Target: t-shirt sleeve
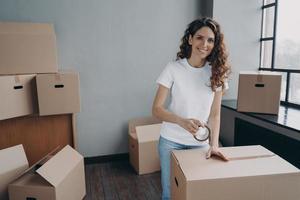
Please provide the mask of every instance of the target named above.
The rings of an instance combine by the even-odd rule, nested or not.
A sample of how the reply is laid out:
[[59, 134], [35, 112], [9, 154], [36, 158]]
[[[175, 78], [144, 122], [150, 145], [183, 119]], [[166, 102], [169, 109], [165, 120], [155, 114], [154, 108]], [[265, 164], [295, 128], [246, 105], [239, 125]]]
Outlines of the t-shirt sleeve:
[[168, 88], [171, 88], [172, 85], [174, 80], [172, 73], [172, 65], [169, 63], [162, 72], [156, 81], [156, 83], [160, 84]]
[[228, 79], [225, 79], [224, 82], [224, 87], [220, 86], [216, 88], [216, 92], [223, 91], [225, 91], [229, 89]]

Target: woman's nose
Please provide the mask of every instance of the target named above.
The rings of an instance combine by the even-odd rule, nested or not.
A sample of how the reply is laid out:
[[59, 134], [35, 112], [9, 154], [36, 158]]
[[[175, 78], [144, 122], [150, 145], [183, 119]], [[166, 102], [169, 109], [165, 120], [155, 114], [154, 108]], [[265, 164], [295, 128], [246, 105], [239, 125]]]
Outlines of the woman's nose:
[[202, 45], [204, 46], [202, 47], [207, 47], [208, 45], [208, 41], [206, 40], [204, 40]]

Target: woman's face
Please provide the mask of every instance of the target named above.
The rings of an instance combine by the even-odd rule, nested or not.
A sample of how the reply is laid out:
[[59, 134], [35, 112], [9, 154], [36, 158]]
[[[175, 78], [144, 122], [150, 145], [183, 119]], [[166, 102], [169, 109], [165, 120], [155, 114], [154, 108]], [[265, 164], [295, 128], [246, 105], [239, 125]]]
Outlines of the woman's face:
[[205, 27], [200, 28], [194, 35], [192, 38], [191, 34], [189, 38], [189, 43], [192, 47], [192, 50], [191, 57], [197, 57], [202, 59], [206, 59], [210, 54], [214, 46], [215, 38], [215, 36], [213, 32], [210, 28], [205, 26]]

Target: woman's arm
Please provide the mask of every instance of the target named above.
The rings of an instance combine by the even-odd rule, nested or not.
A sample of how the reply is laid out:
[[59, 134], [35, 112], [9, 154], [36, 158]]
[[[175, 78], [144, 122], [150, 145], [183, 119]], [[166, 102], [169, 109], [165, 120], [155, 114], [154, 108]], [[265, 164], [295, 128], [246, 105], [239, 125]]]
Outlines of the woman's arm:
[[166, 87], [160, 84], [158, 89], [153, 103], [152, 110], [152, 114], [156, 117], [163, 121], [174, 123], [178, 124], [179, 125], [191, 133], [194, 134], [196, 133], [201, 125], [201, 121], [194, 119], [185, 119], [165, 109], [165, 103], [169, 93], [169, 88]]
[[222, 91], [217, 91], [219, 92], [215, 92], [215, 93], [208, 120], [208, 125], [211, 129], [211, 138], [210, 145], [214, 147], [218, 147], [219, 136], [220, 126], [220, 121], [221, 105], [222, 95]]
[[219, 139], [220, 123], [221, 105], [222, 95], [223, 95], [222, 91], [217, 91], [219, 92], [215, 92], [215, 93], [211, 109], [208, 121], [208, 125], [211, 129], [211, 139], [210, 144], [211, 146], [207, 153], [207, 158], [209, 158], [213, 155], [217, 156], [226, 161], [228, 161], [228, 160], [219, 150]]

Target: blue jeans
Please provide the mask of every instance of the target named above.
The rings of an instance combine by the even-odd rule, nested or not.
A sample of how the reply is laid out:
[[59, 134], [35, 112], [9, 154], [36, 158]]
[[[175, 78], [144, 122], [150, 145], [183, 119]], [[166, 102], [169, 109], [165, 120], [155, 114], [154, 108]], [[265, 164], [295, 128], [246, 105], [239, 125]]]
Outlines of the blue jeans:
[[160, 158], [161, 172], [162, 195], [162, 200], [168, 200], [171, 198], [170, 189], [170, 169], [171, 159], [170, 155], [172, 150], [190, 149], [197, 148], [209, 148], [208, 144], [207, 144], [200, 146], [193, 146], [181, 144], [174, 142], [173, 142], [162, 137], [160, 137], [159, 140], [158, 149]]

